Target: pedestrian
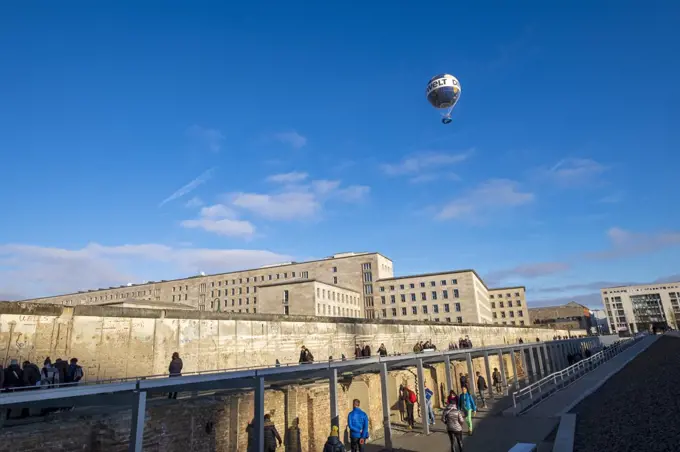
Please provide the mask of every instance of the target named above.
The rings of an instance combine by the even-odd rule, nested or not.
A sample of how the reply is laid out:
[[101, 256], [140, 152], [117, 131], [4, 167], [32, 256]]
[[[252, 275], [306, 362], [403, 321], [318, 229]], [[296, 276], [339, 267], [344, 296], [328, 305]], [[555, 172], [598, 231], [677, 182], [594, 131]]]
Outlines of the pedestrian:
[[345, 452], [345, 447], [339, 439], [339, 430], [338, 426], [333, 425], [332, 428], [331, 433], [327, 441], [324, 446], [323, 452]]
[[59, 377], [60, 383], [66, 383], [67, 381], [67, 375], [68, 363], [60, 358], [57, 358], [53, 365], [58, 371], [59, 373]]
[[370, 357], [371, 355], [371, 349], [369, 345], [367, 344], [366, 344], [363, 349], [362, 352], [362, 356], [365, 357]]
[[518, 342], [519, 344], [523, 344], [524, 342], [522, 338], [520, 338]]
[[40, 382], [40, 378], [41, 374], [39, 369], [36, 364], [34, 364], [29, 361], [24, 361], [22, 366], [23, 370], [23, 378], [25, 387], [35, 387], [39, 386]]
[[486, 402], [484, 396], [484, 391], [488, 389], [488, 387], [486, 381], [479, 371], [477, 371], [477, 379], [476, 384], [479, 395], [482, 405], [482, 407], [486, 407]]
[[378, 350], [379, 356], [383, 357], [388, 355], [386, 354], [388, 354], [385, 346], [384, 343], [381, 343], [379, 348]]
[[51, 388], [60, 383], [59, 375], [59, 371], [53, 366], [49, 357], [47, 357], [44, 362], [44, 365], [41, 371], [41, 376], [40, 380], [41, 382], [41, 386], [47, 388]]
[[362, 357], [362, 348], [358, 345], [360, 344], [356, 344], [354, 354], [355, 352], [355, 358], [358, 359]]
[[414, 391], [409, 389], [408, 385], [404, 385], [404, 401], [406, 409], [406, 420], [408, 424], [408, 428], [411, 429], [414, 427], [415, 418], [414, 420], [414, 405], [417, 401], [417, 397]]
[[459, 408], [462, 412], [465, 418], [468, 428], [468, 434], [472, 435], [473, 431], [472, 418], [477, 411], [477, 407], [474, 400], [472, 396], [468, 391], [467, 387], [463, 387], [463, 391], [460, 395], [458, 400]]
[[460, 379], [460, 381], [461, 391], [463, 387], [468, 388], [468, 383], [467, 374], [461, 374]]
[[[183, 363], [180, 357], [178, 352], [174, 352], [172, 355], [171, 361], [169, 365], [169, 377], [181, 377], [182, 367], [183, 369]], [[178, 394], [177, 392], [170, 392], [168, 398], [171, 399], [176, 399]]]
[[447, 398], [446, 404], [448, 405], [453, 404], [458, 405], [458, 398], [454, 390], [451, 390]]
[[303, 364], [312, 363], [313, 363], [314, 359], [314, 358], [311, 352], [303, 345], [302, 345], [299, 359], [299, 363]]
[[459, 410], [455, 403], [449, 403], [442, 414], [442, 420], [446, 427], [450, 442], [451, 452], [456, 452], [455, 444], [457, 443], [459, 452], [463, 451], [462, 442], [463, 425], [465, 422], [465, 418]]
[[67, 369], [66, 381], [74, 385], [78, 384], [81, 379], [83, 378], [84, 374], [81, 366], [77, 364], [79, 359], [73, 357], [70, 361], [70, 365]]
[[282, 445], [282, 439], [275, 426], [271, 420], [271, 415], [268, 413], [264, 415], [264, 450], [267, 452], [274, 452], [278, 446]]
[[[18, 362], [16, 359], [12, 359], [9, 366], [4, 370], [4, 386], [6, 391], [13, 391], [18, 390], [24, 386], [24, 374], [22, 368], [18, 366]], [[11, 408], [8, 408], [6, 412], [6, 418], [9, 419], [10, 418]], [[22, 417], [24, 417], [24, 410], [22, 410]]]
[[349, 430], [350, 436], [351, 452], [364, 452], [364, 447], [369, 435], [368, 429], [369, 427], [369, 422], [368, 417], [364, 411], [360, 407], [360, 403], [359, 399], [353, 399], [353, 410], [348, 415], [347, 425]]
[[404, 389], [404, 385], [400, 384], [399, 388], [399, 392], [398, 407], [400, 415], [400, 421], [405, 421], [406, 417], [405, 402]]
[[429, 425], [435, 425], [435, 418], [433, 410], [433, 402], [432, 398], [435, 393], [425, 385], [425, 393], [426, 409], [428, 417], [428, 421]]
[[496, 391], [496, 392], [500, 393], [501, 391], [501, 375], [498, 369], [494, 368], [492, 375], [493, 384]]

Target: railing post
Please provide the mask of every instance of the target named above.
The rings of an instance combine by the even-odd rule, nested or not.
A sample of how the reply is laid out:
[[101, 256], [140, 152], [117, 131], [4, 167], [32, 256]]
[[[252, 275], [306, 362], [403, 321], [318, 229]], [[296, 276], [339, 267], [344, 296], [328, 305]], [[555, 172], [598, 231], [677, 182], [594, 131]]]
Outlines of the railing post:
[[142, 452], [143, 442], [143, 438], [145, 423], [146, 401], [147, 392], [139, 390], [139, 382], [137, 382], [137, 388], [134, 394], [134, 403], [132, 407], [132, 416], [129, 443], [129, 452]]

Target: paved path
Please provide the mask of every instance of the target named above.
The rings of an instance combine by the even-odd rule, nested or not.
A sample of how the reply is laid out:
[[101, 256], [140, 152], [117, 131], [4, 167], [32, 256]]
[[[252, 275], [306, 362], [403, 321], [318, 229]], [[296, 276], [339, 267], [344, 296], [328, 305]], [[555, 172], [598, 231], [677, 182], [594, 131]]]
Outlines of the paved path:
[[[557, 419], [540, 419], [529, 422], [521, 418], [501, 416], [502, 411], [512, 405], [512, 398], [508, 396], [498, 397], [488, 401], [488, 408], [479, 408], [477, 415], [473, 420], [474, 426], [474, 436], [464, 435], [464, 448], [466, 452], [485, 452], [506, 451], [519, 442], [530, 442], [537, 443], [550, 434], [557, 424]], [[393, 427], [393, 445], [395, 451], [414, 452], [420, 451], [435, 452], [449, 450], [449, 441], [444, 424], [440, 421], [441, 411], [436, 412], [437, 424], [431, 428], [431, 433], [428, 437], [421, 433], [418, 425], [414, 431], [403, 431], [397, 423]], [[380, 438], [366, 447], [367, 452], [375, 452], [383, 450], [384, 442]]]
[[651, 335], [644, 338], [637, 343], [631, 346], [608, 361], [602, 364], [573, 383], [569, 386], [555, 393], [529, 410], [521, 417], [540, 418], [559, 416], [573, 408], [575, 402], [580, 400], [600, 387], [612, 374], [616, 372], [636, 356], [652, 344], [659, 337], [655, 335]]

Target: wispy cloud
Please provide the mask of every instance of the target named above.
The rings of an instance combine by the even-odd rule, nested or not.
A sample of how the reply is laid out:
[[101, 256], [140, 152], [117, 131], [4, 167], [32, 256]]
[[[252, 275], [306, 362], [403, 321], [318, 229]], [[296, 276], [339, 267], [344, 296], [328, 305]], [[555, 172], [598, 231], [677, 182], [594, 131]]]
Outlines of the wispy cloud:
[[167, 203], [184, 196], [190, 193], [198, 187], [208, 181], [213, 175], [216, 169], [217, 168], [211, 168], [203, 173], [193, 180], [176, 191], [160, 203], [159, 207], [161, 207]]
[[550, 168], [540, 170], [539, 174], [542, 178], [563, 188], [573, 188], [596, 185], [597, 181], [596, 177], [608, 170], [608, 167], [592, 159], [578, 158], [568, 158], [559, 161]]
[[231, 201], [232, 205], [268, 219], [283, 220], [287, 220], [309, 218], [315, 215], [320, 209], [320, 204], [313, 193], [303, 192], [287, 192], [278, 194], [238, 193], [231, 194]]
[[187, 130], [187, 136], [197, 144], [197, 145], [204, 146], [212, 152], [216, 153], [220, 152], [224, 138], [221, 132], [217, 129], [207, 128], [197, 125], [192, 125]]
[[342, 186], [341, 180], [329, 180], [321, 179], [312, 180], [305, 184], [294, 184], [284, 185], [281, 189], [271, 193], [255, 193], [239, 192], [227, 194], [225, 203], [234, 208], [271, 220], [302, 220], [315, 218], [319, 215], [326, 204], [334, 201], [347, 203], [362, 201], [370, 192], [370, 187], [363, 185], [356, 185]]
[[298, 183], [304, 181], [309, 175], [305, 172], [297, 172], [292, 172], [272, 175], [267, 177], [267, 181], [277, 183]]
[[295, 149], [299, 149], [303, 147], [307, 144], [307, 138], [295, 131], [288, 131], [274, 134], [274, 139], [282, 143], [289, 145]]
[[129, 282], [140, 283], [145, 280], [155, 280], [194, 275], [201, 271], [212, 273], [223, 272], [292, 260], [292, 257], [264, 250], [189, 248], [177, 248], [155, 243], [130, 245], [107, 246], [91, 243], [82, 248], [71, 249], [20, 244], [10, 244], [0, 245], [0, 285], [5, 293], [12, 294], [12, 299], [51, 295], [89, 289], [121, 285]]
[[423, 152], [405, 158], [398, 163], [384, 164], [380, 166], [381, 170], [387, 175], [392, 176], [401, 176], [405, 175], [413, 177], [431, 175], [432, 180], [436, 179], [436, 174], [447, 167], [464, 161], [470, 157], [472, 151], [454, 154], [437, 152]]
[[571, 267], [571, 265], [565, 262], [545, 262], [541, 263], [527, 264], [517, 266], [513, 268], [495, 271], [489, 274], [486, 279], [495, 283], [505, 280], [515, 278], [531, 279], [551, 275], [568, 271]]
[[622, 194], [610, 194], [612, 195], [605, 196], [599, 199], [597, 203], [609, 204], [613, 204], [621, 202], [622, 198]]
[[197, 197], [192, 197], [185, 205], [185, 207], [190, 208], [194, 208], [203, 206], [205, 204], [203, 200], [201, 198]]
[[200, 210], [199, 218], [195, 219], [185, 220], [180, 223], [182, 227], [190, 229], [198, 229], [224, 236], [248, 238], [252, 237], [255, 233], [256, 229], [254, 225], [248, 221], [237, 219], [237, 213], [233, 209], [223, 204], [217, 204], [204, 207]]
[[521, 190], [519, 184], [515, 181], [504, 179], [493, 179], [483, 183], [459, 198], [455, 199], [442, 207], [436, 216], [439, 219], [456, 219], [479, 220], [484, 216], [499, 210], [521, 206], [533, 202], [536, 196], [533, 193]]
[[594, 259], [615, 259], [651, 253], [679, 246], [680, 244], [680, 231], [662, 231], [651, 233], [638, 233], [627, 231], [617, 227], [613, 227], [606, 232], [610, 242], [610, 248], [606, 250], [597, 252], [587, 253], [587, 257]]

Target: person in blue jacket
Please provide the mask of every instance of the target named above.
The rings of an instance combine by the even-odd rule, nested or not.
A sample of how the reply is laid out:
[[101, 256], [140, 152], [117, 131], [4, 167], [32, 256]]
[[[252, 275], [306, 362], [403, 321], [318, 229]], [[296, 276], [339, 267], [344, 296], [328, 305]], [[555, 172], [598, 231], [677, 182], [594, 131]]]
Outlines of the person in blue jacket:
[[464, 386], [458, 400], [459, 405], [459, 409], [463, 412], [468, 428], [468, 434], [472, 435], [473, 432], [472, 417], [477, 411], [477, 407], [473, 396], [468, 392], [468, 388]]
[[365, 443], [369, 436], [368, 432], [369, 424], [368, 416], [364, 411], [360, 409], [360, 402], [358, 399], [354, 399], [353, 404], [353, 409], [349, 414], [347, 423], [350, 435], [351, 452], [364, 452]]

